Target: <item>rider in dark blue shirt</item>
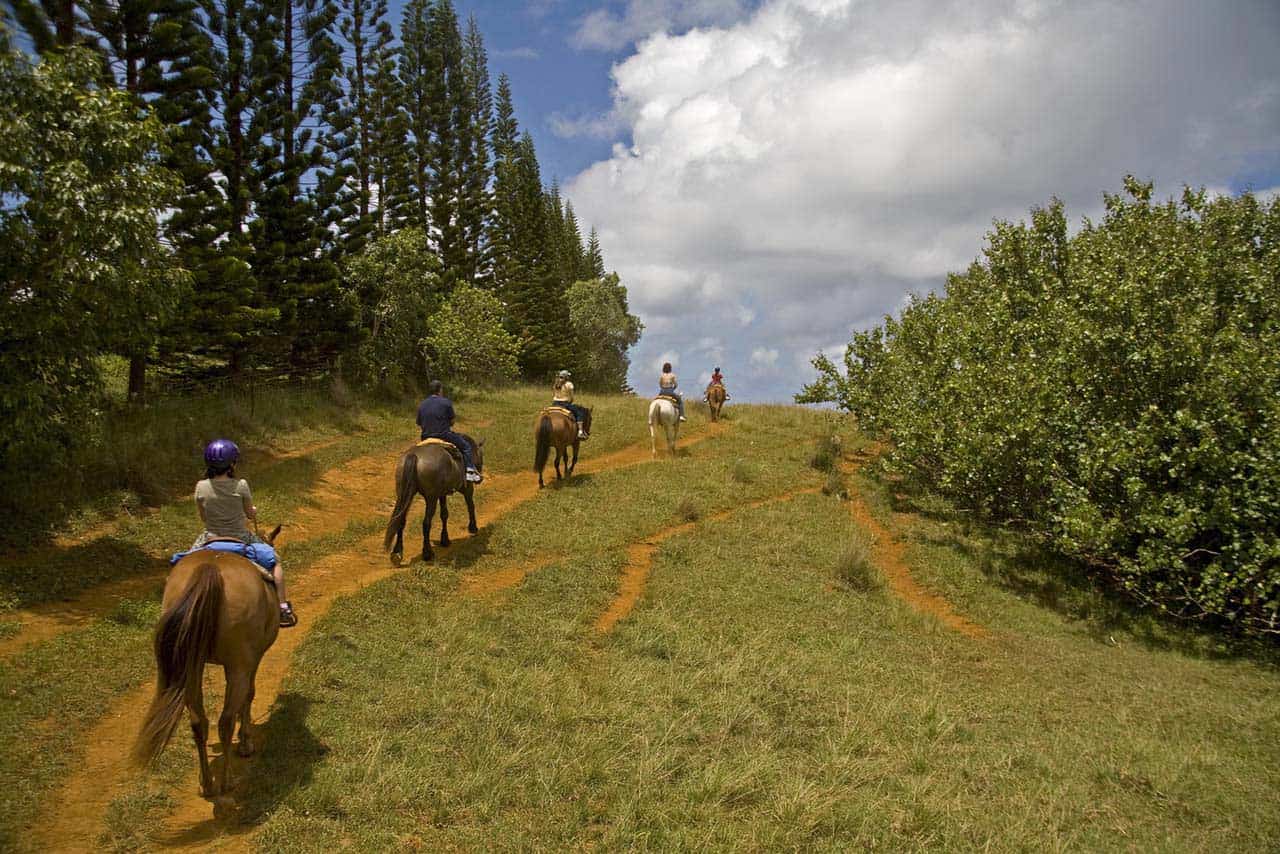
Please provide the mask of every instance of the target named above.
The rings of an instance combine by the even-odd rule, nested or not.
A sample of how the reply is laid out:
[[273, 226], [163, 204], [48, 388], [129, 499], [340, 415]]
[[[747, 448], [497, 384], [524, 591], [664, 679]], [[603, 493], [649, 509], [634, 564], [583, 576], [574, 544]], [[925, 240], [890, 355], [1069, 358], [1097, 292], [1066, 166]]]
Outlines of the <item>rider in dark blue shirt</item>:
[[466, 480], [473, 483], [481, 483], [482, 477], [475, 466], [472, 446], [467, 437], [452, 431], [455, 414], [452, 402], [443, 395], [443, 387], [441, 381], [435, 380], [429, 384], [430, 396], [419, 405], [417, 416], [417, 423], [421, 429], [421, 439], [438, 438], [454, 444], [462, 453], [466, 470]]

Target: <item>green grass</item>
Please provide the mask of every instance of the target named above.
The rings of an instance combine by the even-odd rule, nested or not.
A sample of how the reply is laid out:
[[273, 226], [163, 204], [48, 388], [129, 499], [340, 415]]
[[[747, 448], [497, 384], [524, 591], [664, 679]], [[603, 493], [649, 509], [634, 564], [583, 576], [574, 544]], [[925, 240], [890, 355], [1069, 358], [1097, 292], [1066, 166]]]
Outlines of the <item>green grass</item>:
[[[794, 407], [736, 406], [732, 429], [656, 465], [587, 473], [520, 506], [428, 567], [419, 564], [336, 604], [302, 645], [266, 728], [267, 744], [240, 805], [257, 847], [267, 851], [532, 849], [1079, 850], [1261, 851], [1280, 836], [1280, 674], [1274, 650], [1238, 647], [1144, 617], [1097, 590], [1074, 568], [1050, 561], [1012, 536], [996, 536], [927, 496], [903, 504], [890, 486], [860, 475], [840, 486], [861, 492], [883, 525], [902, 542], [914, 577], [992, 633], [986, 640], [969, 639], [914, 611], [888, 591], [873, 561], [871, 544], [829, 482], [838, 460], [864, 443], [839, 419]], [[150, 677], [146, 601], [126, 601], [108, 618], [0, 664], [0, 782], [22, 781], [0, 808], [0, 848], [9, 847], [78, 754], [73, 733], [91, 725], [119, 692]], [[113, 803], [100, 844], [109, 851], [147, 849], [176, 789], [194, 787], [192, 750], [181, 737], [157, 770]], [[460, 398], [459, 415], [483, 427], [489, 472], [528, 471], [539, 389]], [[687, 521], [693, 529], [661, 541], [636, 609], [601, 638], [592, 626], [616, 594], [630, 545]], [[299, 501], [322, 470], [358, 451], [341, 442], [304, 464], [288, 461], [251, 477], [263, 505]], [[644, 438], [643, 400], [586, 398], [598, 421], [584, 454], [602, 454]], [[559, 557], [498, 599], [455, 596], [461, 573], [551, 554]], [[120, 548], [149, 553], [191, 513], [182, 501], [119, 528]], [[382, 520], [365, 520], [284, 552], [291, 574], [377, 530]], [[394, 448], [401, 420], [360, 435], [362, 448]]]
[[[592, 637], [591, 622], [608, 605], [622, 567], [622, 545], [675, 522], [685, 493], [710, 513], [813, 481], [809, 448], [782, 440], [788, 431], [760, 412], [758, 431], [746, 426], [755, 410], [739, 406], [738, 433], [671, 465], [605, 474], [518, 510], [489, 543], [494, 552], [532, 555], [573, 533], [571, 555], [531, 576], [501, 607], [444, 597], [453, 579], [439, 571], [392, 578], [342, 605], [307, 642], [289, 682], [288, 736], [272, 750], [252, 800], [262, 849], [320, 851], [340, 837], [357, 849], [1246, 850], [1263, 848], [1279, 834], [1280, 680], [1267, 660], [1226, 660], [1156, 646], [1125, 636], [1105, 645], [1058, 612], [1018, 598], [960, 546], [902, 526], [873, 489], [876, 511], [909, 542], [908, 555], [918, 576], [998, 634], [976, 642], [942, 628], [888, 595], [851, 595], [831, 580], [862, 541], [859, 575], [873, 589], [863, 535], [842, 503], [819, 494], [768, 504], [663, 542], [639, 608], [602, 641]], [[760, 481], [745, 494], [734, 452], [753, 442]], [[368, 632], [370, 623], [396, 625], [396, 632]]]

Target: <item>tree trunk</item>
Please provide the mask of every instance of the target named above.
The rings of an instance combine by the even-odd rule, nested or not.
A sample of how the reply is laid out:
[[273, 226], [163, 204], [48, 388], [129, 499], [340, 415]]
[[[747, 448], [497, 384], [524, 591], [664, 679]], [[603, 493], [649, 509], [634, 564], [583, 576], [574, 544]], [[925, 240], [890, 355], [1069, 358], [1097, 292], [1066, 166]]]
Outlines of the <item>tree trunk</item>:
[[130, 354], [128, 390], [128, 398], [132, 401], [143, 401], [145, 394], [145, 381], [147, 358], [145, 351]]

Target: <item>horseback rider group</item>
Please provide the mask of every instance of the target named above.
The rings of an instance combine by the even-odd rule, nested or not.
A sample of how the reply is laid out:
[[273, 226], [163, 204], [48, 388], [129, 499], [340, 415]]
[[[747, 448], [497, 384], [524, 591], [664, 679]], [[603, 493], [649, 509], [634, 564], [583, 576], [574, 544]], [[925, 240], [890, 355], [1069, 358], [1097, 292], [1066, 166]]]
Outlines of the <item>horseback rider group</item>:
[[[199, 516], [204, 528], [191, 550], [240, 544], [253, 547], [251, 558], [271, 574], [280, 604], [280, 625], [288, 628], [297, 624], [297, 616], [286, 597], [283, 570], [271, 546], [249, 528], [249, 521], [257, 522], [257, 512], [247, 480], [235, 478], [235, 466], [239, 458], [239, 448], [228, 439], [215, 439], [205, 448], [206, 477], [197, 483], [194, 496]], [[463, 457], [466, 482], [481, 483], [483, 478], [476, 461], [475, 445], [471, 437], [452, 430], [456, 417], [452, 401], [444, 395], [443, 383], [434, 379], [429, 385], [429, 395], [418, 407], [416, 420], [422, 440], [439, 439], [454, 445]], [[554, 381], [551, 405], [572, 412], [579, 440], [584, 441], [590, 437], [583, 425], [585, 409], [574, 402], [574, 387], [569, 370], [559, 370]], [[680, 421], [686, 421], [683, 395], [678, 389], [678, 380], [669, 362], [663, 364], [659, 384], [659, 396], [672, 398], [676, 403]], [[723, 386], [723, 375], [717, 365], [704, 394], [704, 401], [713, 386]]]

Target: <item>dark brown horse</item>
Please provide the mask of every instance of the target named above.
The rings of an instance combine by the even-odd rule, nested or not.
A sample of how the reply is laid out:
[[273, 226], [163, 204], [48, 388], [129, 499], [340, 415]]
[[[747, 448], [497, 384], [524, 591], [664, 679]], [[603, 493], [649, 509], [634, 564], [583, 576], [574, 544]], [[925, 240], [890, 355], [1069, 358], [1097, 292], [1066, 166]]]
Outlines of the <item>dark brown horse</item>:
[[[426, 499], [426, 511], [423, 522], [423, 561], [430, 561], [433, 556], [429, 537], [437, 503], [439, 507], [442, 527], [439, 543], [442, 547], [449, 547], [447, 495], [456, 491], [463, 495], [469, 514], [468, 531], [473, 534], [478, 532], [473, 494], [473, 484], [466, 481], [464, 466], [459, 454], [439, 444], [419, 444], [404, 454], [398, 465], [396, 474], [397, 500], [386, 530], [383, 549], [390, 549], [392, 563], [399, 566], [403, 555], [403, 534], [408, 512], [419, 493]], [[473, 443], [476, 467], [481, 468], [483, 464], [483, 439]]]
[[[279, 603], [274, 586], [267, 581], [263, 571], [245, 557], [231, 552], [200, 551], [182, 558], [171, 570], [163, 593], [162, 614], [153, 639], [158, 674], [156, 694], [144, 720], [133, 752], [134, 760], [143, 765], [157, 756], [168, 742], [186, 709], [199, 758], [202, 794], [211, 797], [226, 792], [232, 740], [237, 719], [240, 723], [239, 754], [247, 757], [255, 751], [250, 731], [255, 679], [260, 660], [276, 639], [280, 618]], [[203, 705], [203, 674], [206, 663], [223, 665], [226, 681], [224, 705], [217, 724], [224, 757], [215, 786], [207, 754], [209, 723]], [[278, 526], [264, 539], [272, 543], [280, 530]]]
[[720, 413], [725, 401], [727, 394], [725, 387], [718, 383], [709, 386], [706, 396], [709, 408], [711, 420], [715, 422], [719, 420]]
[[[556, 452], [554, 463], [557, 481], [561, 479], [561, 460], [565, 461], [564, 477], [569, 477], [576, 466], [580, 444], [577, 425], [572, 416], [554, 407], [541, 410], [535, 422], [534, 428], [535, 440], [535, 452], [534, 471], [538, 474], [539, 486], [544, 486], [543, 471], [553, 445]], [[590, 435], [592, 416], [592, 409], [583, 407], [583, 433]], [[570, 462], [567, 449], [572, 446], [572, 458]]]

